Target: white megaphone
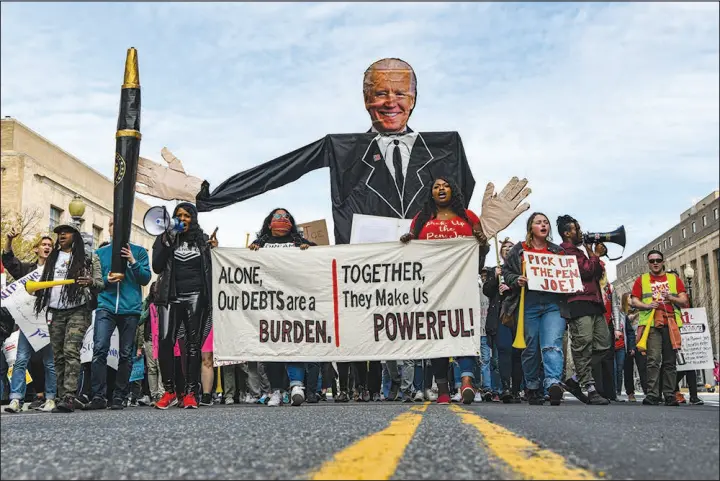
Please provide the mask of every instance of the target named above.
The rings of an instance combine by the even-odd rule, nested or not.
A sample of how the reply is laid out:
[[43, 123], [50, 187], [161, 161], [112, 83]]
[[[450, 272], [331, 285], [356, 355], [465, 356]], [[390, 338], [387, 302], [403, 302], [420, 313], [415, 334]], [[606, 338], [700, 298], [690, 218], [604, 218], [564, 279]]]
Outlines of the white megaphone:
[[149, 209], [146, 213], [143, 220], [144, 229], [151, 235], [156, 236], [166, 232], [173, 231], [180, 232], [184, 230], [184, 223], [176, 218], [172, 218], [164, 206], [156, 206]]

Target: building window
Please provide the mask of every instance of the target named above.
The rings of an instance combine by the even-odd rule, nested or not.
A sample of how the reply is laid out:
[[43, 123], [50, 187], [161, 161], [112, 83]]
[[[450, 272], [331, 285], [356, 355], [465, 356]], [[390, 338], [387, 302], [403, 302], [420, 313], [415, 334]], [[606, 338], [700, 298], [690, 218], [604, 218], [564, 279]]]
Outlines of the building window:
[[672, 236], [670, 236], [669, 238], [668, 236], [668, 241], [669, 247], [672, 247], [673, 245]]
[[63, 210], [51, 205], [50, 208], [49, 227], [49, 231], [52, 232], [54, 228], [61, 224], [62, 214], [63, 216]]
[[663, 243], [663, 250], [666, 250], [667, 248], [667, 240], [664, 240]]
[[683, 227], [681, 231], [682, 237], [682, 239], [685, 239], [686, 237], [686, 228]]
[[707, 217], [708, 216], [704, 215], [702, 217], [702, 223], [703, 227], [706, 226], [707, 226]]
[[696, 233], [696, 222], [692, 222], [691, 227], [692, 233]]
[[713, 211], [714, 220], [718, 220], [719, 216], [718, 208], [714, 208]]
[[97, 249], [100, 244], [102, 243], [102, 235], [103, 231], [102, 227], [97, 226], [93, 224], [93, 249]]

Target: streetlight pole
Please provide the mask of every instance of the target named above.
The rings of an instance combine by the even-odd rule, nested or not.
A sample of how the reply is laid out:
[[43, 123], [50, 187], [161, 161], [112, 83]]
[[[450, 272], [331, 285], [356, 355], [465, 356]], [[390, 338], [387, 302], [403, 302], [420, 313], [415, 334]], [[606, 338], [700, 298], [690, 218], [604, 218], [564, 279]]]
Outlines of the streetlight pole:
[[688, 295], [689, 305], [688, 307], [692, 307], [693, 305], [692, 288], [692, 284], [694, 276], [694, 270], [691, 265], [688, 264], [684, 270], [684, 274], [687, 280]]
[[[691, 308], [693, 307], [693, 296], [692, 291], [693, 285], [693, 281], [695, 273], [694, 270], [689, 263], [684, 270], [684, 274], [687, 280], [688, 298], [688, 307]], [[699, 370], [701, 376], [703, 387], [705, 384], [705, 373], [703, 369]], [[696, 377], [697, 376], [697, 371], [695, 371]]]
[[85, 233], [81, 231], [83, 218], [86, 208], [86, 204], [80, 195], [76, 194], [71, 202], [69, 203], [68, 210], [72, 219], [72, 224], [80, 233], [86, 248], [86, 252], [92, 252], [94, 246], [93, 241], [92, 234]]

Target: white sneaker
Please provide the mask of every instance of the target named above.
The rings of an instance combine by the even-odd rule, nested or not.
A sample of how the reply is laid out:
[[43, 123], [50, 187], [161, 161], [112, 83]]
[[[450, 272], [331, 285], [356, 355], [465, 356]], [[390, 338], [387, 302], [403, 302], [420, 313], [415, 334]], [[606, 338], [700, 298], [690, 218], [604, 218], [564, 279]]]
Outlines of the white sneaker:
[[425, 399], [422, 391], [417, 391], [414, 396], [413, 399], [413, 401], [418, 402], [423, 402]]
[[477, 393], [476, 391], [474, 398], [474, 402], [478, 403], [483, 402], [482, 393], [478, 391]]
[[18, 413], [22, 410], [22, 405], [20, 404], [20, 400], [16, 399], [12, 399], [8, 406], [5, 408], [5, 412], [12, 413]]
[[144, 396], [137, 400], [138, 404], [145, 406], [149, 406], [151, 404], [151, 400], [149, 396], [145, 395]]
[[451, 401], [457, 403], [461, 402], [462, 401], [462, 397], [459, 391], [452, 396]]
[[46, 412], [52, 412], [52, 411], [56, 406], [55, 400], [53, 399], [47, 399], [40, 407], [36, 408], [37, 411]]
[[437, 400], [438, 396], [437, 392], [435, 390], [431, 389], [427, 389], [425, 392], [425, 396], [428, 401], [434, 402]]
[[299, 406], [305, 401], [304, 390], [302, 386], [296, 386], [298, 385], [292, 387], [291, 394], [291, 400], [292, 406]]
[[225, 397], [224, 404], [226, 405], [230, 405], [234, 404], [234, 400], [233, 397], [227, 397], [226, 399]]
[[280, 406], [282, 401], [281, 400], [281, 394], [279, 390], [275, 390], [270, 397], [269, 401], [267, 402], [267, 406], [272, 407]]
[[257, 403], [258, 399], [250, 394], [246, 394], [246, 395], [243, 402], [246, 404], [253, 404]]

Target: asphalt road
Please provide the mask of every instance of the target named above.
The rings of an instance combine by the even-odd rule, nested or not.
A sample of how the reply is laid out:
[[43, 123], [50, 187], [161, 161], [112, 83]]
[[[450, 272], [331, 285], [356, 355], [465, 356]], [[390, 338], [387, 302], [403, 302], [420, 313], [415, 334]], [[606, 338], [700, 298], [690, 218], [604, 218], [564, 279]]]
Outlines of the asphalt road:
[[145, 407], [127, 408], [123, 411], [81, 412], [70, 414], [25, 413], [0, 415], [0, 479], [440, 479], [595, 479], [719, 479], [719, 414], [717, 395], [710, 395], [705, 406], [653, 407], [625, 403], [593, 408], [570, 400], [557, 407], [486, 403], [446, 406], [432, 404], [372, 403], [324, 404], [272, 408], [254, 405], [219, 405], [192, 410], [172, 408], [165, 412]]

